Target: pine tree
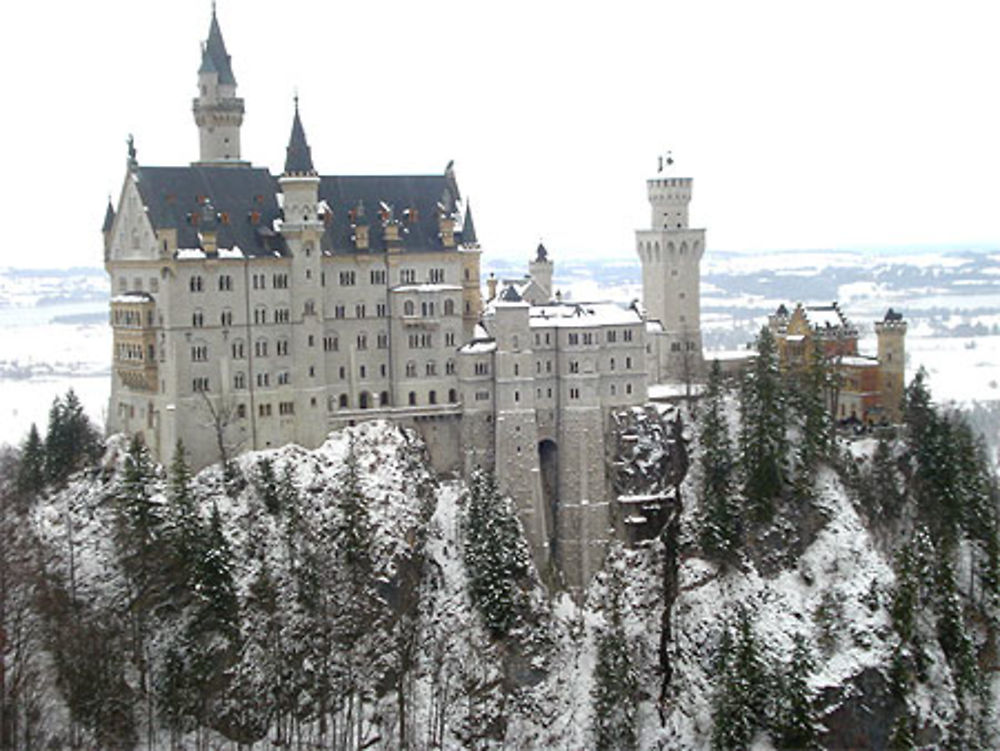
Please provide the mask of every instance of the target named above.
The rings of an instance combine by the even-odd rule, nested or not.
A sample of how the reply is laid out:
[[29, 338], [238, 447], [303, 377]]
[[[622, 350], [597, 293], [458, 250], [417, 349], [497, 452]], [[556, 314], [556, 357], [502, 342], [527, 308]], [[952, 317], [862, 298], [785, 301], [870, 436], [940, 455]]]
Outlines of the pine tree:
[[741, 459], [744, 478], [744, 493], [757, 521], [769, 521], [773, 515], [775, 498], [781, 493], [784, 480], [784, 463], [786, 451], [785, 424], [785, 402], [773, 336], [768, 328], [763, 327], [757, 341], [757, 356], [751, 370], [744, 378], [741, 391]]
[[871, 468], [871, 490], [873, 499], [877, 505], [877, 517], [885, 522], [898, 518], [901, 511], [904, 499], [898, 484], [898, 474], [893, 457], [890, 442], [880, 437], [873, 454]]
[[797, 379], [794, 402], [799, 416], [800, 435], [796, 453], [797, 464], [795, 480], [796, 492], [799, 497], [804, 499], [812, 497], [812, 487], [819, 461], [826, 455], [831, 433], [832, 420], [825, 399], [825, 394], [828, 387], [828, 369], [821, 346], [814, 345], [811, 349], [810, 363]]
[[701, 435], [702, 449], [701, 464], [703, 472], [702, 499], [703, 517], [701, 535], [702, 546], [707, 553], [718, 556], [724, 560], [730, 559], [736, 555], [742, 544], [742, 519], [733, 484], [732, 446], [724, 410], [720, 361], [715, 360], [712, 366], [704, 400]]
[[117, 544], [122, 564], [133, 584], [134, 590], [133, 595], [139, 602], [136, 606], [143, 611], [147, 611], [155, 605], [163, 594], [159, 589], [163, 576], [163, 519], [161, 503], [153, 497], [153, 471], [147, 448], [137, 436], [132, 437], [125, 460], [121, 488], [117, 498], [118, 514]]
[[280, 511], [280, 502], [278, 480], [274, 470], [273, 461], [268, 457], [261, 457], [257, 463], [257, 471], [255, 481], [257, 491], [269, 513], [276, 516]]
[[44, 446], [36, 426], [33, 422], [22, 445], [16, 483], [18, 492], [25, 496], [32, 495], [40, 491], [44, 486], [46, 478], [46, 462]]
[[72, 450], [64, 417], [64, 410], [61, 398], [55, 397], [49, 411], [48, 426], [45, 440], [46, 476], [50, 482], [59, 483], [67, 477], [70, 471], [72, 462]]
[[718, 680], [713, 701], [713, 721], [712, 748], [716, 751], [729, 751], [748, 748], [756, 731], [763, 726], [765, 718], [768, 676], [764, 659], [757, 644], [750, 615], [746, 609], [741, 607], [737, 615], [735, 634], [730, 624], [725, 627], [715, 661], [715, 670]]
[[793, 638], [794, 645], [790, 661], [782, 677], [778, 699], [778, 720], [775, 730], [775, 741], [779, 749], [787, 749], [791, 751], [805, 751], [818, 748], [818, 742], [813, 705], [813, 695], [808, 685], [808, 677], [815, 668], [815, 662], [805, 638], [802, 634], [796, 634]]
[[887, 748], [888, 751], [913, 751], [917, 748], [916, 741], [913, 730], [913, 721], [907, 712], [903, 711], [895, 720], [890, 731]]
[[465, 534], [464, 558], [469, 577], [470, 593], [473, 601], [482, 615], [488, 629], [495, 638], [505, 635], [519, 622], [524, 605], [524, 596], [520, 583], [528, 574], [530, 564], [528, 550], [509, 499], [501, 498], [492, 473], [480, 471], [473, 474], [467, 499], [463, 527]]
[[170, 548], [172, 588], [175, 595], [186, 599], [194, 583], [194, 571], [200, 552], [199, 546], [202, 537], [201, 524], [194, 495], [191, 486], [192, 474], [186, 459], [186, 453], [182, 442], [178, 440], [170, 467], [167, 500], [168, 504], [166, 518]]
[[622, 620], [622, 597], [624, 586], [620, 571], [616, 566], [612, 566], [609, 573], [605, 608], [608, 625], [597, 634], [597, 657], [594, 669], [592, 694], [594, 721], [595, 748], [601, 751], [626, 751], [637, 747], [636, 706], [638, 699], [638, 676], [631, 656], [629, 643]]

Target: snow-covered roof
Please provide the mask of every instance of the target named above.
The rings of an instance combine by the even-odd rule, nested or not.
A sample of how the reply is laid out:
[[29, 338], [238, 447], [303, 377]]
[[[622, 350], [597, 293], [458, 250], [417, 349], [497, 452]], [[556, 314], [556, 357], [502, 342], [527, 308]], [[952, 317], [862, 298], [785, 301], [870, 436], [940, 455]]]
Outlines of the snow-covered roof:
[[137, 291], [132, 291], [116, 295], [111, 298], [111, 303], [142, 303], [155, 301], [154, 300], [153, 296], [147, 292]]
[[392, 288], [392, 292], [421, 293], [432, 293], [448, 291], [461, 291], [462, 287], [457, 285], [443, 284], [422, 283], [420, 284], [412, 284], [402, 285]]
[[832, 328], [848, 325], [846, 319], [838, 308], [834, 306], [819, 306], [817, 307], [807, 307], [805, 310], [807, 319], [812, 327], [817, 328]]
[[844, 356], [838, 360], [841, 365], [856, 367], [877, 367], [879, 363], [876, 358], [864, 356]]
[[187, 260], [202, 259], [206, 258], [205, 251], [200, 248], [179, 248], [176, 253], [176, 258], [179, 260]]
[[667, 383], [649, 385], [647, 392], [649, 400], [671, 399], [675, 399], [687, 396], [690, 391], [691, 396], [699, 396], [703, 391], [705, 387], [701, 384]]
[[631, 325], [644, 323], [638, 313], [633, 308], [625, 308], [618, 304], [610, 302], [587, 303], [564, 302], [532, 306], [529, 313], [531, 327], [551, 327], [568, 328], [621, 325]]
[[458, 351], [462, 353], [473, 354], [485, 354], [495, 351], [497, 346], [495, 340], [478, 340], [463, 345]]

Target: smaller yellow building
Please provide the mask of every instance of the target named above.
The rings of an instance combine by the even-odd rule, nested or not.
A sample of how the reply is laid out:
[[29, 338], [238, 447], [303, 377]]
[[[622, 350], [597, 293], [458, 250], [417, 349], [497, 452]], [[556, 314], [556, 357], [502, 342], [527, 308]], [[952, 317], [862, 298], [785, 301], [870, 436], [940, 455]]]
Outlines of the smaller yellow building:
[[780, 366], [785, 372], [809, 368], [818, 349], [824, 361], [830, 365], [838, 377], [835, 382], [840, 386], [829, 391], [830, 408], [837, 420], [867, 424], [895, 423], [900, 420], [904, 384], [906, 323], [901, 315], [890, 308], [883, 319], [874, 324], [879, 349], [876, 357], [860, 355], [858, 348], [858, 329], [846, 317], [835, 301], [829, 306], [806, 307], [799, 302], [791, 313], [783, 304], [769, 317], [768, 326], [775, 339]]

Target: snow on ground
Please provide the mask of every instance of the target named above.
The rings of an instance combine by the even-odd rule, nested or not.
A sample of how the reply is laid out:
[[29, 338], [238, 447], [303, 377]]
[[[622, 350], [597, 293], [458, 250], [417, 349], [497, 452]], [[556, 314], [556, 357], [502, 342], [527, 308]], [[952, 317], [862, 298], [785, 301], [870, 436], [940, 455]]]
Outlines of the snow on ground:
[[[882, 597], [894, 580], [890, 564], [881, 556], [833, 472], [826, 469], [819, 477], [820, 503], [830, 519], [803, 555], [798, 569], [784, 571], [772, 578], [763, 577], [748, 564], [747, 570], [724, 572], [699, 557], [682, 560], [679, 575], [680, 594], [673, 609], [675, 641], [670, 650], [675, 670], [670, 693], [674, 700], [659, 739], [664, 748], [706, 748], [710, 745], [713, 674], [712, 660], [726, 622], [734, 617], [739, 606], [749, 607], [761, 644], [777, 645], [769, 659], [784, 662], [790, 654], [793, 635], [804, 634], [818, 655], [819, 670], [809, 679], [814, 689], [840, 685], [869, 666], [884, 664], [890, 649], [880, 636], [890, 631], [884, 608], [869, 608], [867, 597], [873, 586]], [[839, 610], [828, 627], [824, 625], [821, 606]], [[684, 514], [689, 517], [694, 512], [689, 507]]]

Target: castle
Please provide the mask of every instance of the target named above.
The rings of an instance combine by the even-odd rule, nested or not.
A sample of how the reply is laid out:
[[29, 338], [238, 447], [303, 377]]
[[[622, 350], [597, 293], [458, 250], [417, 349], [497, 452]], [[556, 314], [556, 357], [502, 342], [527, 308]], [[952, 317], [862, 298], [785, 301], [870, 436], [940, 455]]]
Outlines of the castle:
[[141, 166], [131, 139], [124, 183], [116, 207], [109, 204], [103, 228], [105, 265], [112, 283], [113, 371], [107, 430], [139, 434], [159, 461], [168, 462], [179, 439], [200, 467], [219, 460], [221, 453], [276, 447], [291, 442], [315, 448], [333, 429], [378, 417], [413, 427], [423, 436], [437, 471], [464, 475], [477, 467], [495, 468], [502, 490], [515, 499], [539, 567], [554, 566], [570, 587], [584, 584], [601, 563], [609, 534], [609, 493], [605, 439], [612, 411], [646, 403], [648, 384], [668, 378], [689, 380], [702, 372], [698, 286], [705, 231], [687, 227], [691, 179], [660, 176], [648, 182], [652, 226], [636, 233], [646, 307], [562, 301], [552, 288], [553, 263], [540, 245], [525, 280], [491, 284], [487, 301], [481, 295], [479, 240], [451, 164], [437, 175], [331, 176], [317, 173], [296, 99], [284, 170], [277, 176], [242, 159], [239, 140], [244, 108], [214, 8], [192, 108], [200, 139], [199, 159], [186, 167]]

